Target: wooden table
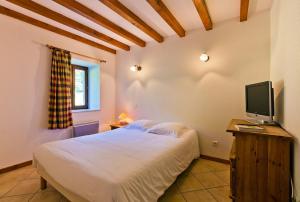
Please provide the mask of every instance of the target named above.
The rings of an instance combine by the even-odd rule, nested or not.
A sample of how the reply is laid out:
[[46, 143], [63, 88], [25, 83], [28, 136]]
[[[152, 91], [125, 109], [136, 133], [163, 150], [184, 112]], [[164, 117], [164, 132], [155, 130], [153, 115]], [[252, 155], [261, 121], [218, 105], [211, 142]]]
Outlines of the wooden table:
[[238, 119], [232, 119], [226, 131], [231, 133], [235, 138], [230, 156], [231, 168], [231, 196], [233, 201], [244, 202], [264, 202], [275, 201], [286, 202], [290, 200], [290, 183], [291, 172], [290, 164], [291, 157], [290, 148], [294, 138], [289, 133], [279, 126], [269, 126], [261, 125], [265, 129], [260, 132], [243, 132], [238, 130], [234, 125], [247, 123], [246, 121]]

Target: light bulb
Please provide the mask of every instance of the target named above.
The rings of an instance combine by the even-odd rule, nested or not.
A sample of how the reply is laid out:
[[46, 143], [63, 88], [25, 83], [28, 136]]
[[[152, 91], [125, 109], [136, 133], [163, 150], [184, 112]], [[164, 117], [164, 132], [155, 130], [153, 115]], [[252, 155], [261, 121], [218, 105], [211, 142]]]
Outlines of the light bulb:
[[200, 61], [205, 62], [207, 62], [209, 60], [209, 56], [205, 53], [204, 53], [200, 55]]
[[142, 67], [138, 65], [133, 65], [135, 66], [131, 66], [130, 69], [130, 70], [134, 72], [139, 71], [141, 71]]
[[135, 66], [131, 66], [130, 69], [131, 71], [136, 72], [137, 71], [137, 67]]

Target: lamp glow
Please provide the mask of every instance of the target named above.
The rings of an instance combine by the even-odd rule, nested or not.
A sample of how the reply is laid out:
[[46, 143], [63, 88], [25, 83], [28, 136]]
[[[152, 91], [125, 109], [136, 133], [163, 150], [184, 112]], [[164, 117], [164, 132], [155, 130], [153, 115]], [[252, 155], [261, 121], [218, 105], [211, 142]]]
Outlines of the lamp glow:
[[135, 66], [131, 66], [130, 69], [130, 70], [134, 72], [141, 71], [142, 69], [142, 67], [138, 65], [133, 65]]
[[125, 125], [132, 122], [133, 120], [131, 118], [130, 119], [126, 113], [121, 113], [118, 117], [120, 126], [121, 125]]
[[118, 116], [119, 120], [122, 120], [128, 118], [127, 114], [123, 113], [122, 113]]
[[200, 61], [205, 62], [207, 62], [209, 60], [209, 56], [205, 53], [202, 53], [200, 56]]

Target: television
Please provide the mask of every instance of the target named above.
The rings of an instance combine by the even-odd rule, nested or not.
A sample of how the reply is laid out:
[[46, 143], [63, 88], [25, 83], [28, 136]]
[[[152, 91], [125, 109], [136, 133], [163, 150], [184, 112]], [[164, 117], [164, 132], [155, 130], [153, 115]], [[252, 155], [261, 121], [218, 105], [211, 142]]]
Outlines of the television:
[[274, 91], [272, 87], [272, 82], [270, 81], [266, 81], [264, 82], [256, 83], [254, 84], [246, 85], [245, 89], [246, 95], [246, 110], [247, 116], [251, 117], [255, 119], [261, 123], [267, 122], [271, 123], [273, 122], [274, 110]]

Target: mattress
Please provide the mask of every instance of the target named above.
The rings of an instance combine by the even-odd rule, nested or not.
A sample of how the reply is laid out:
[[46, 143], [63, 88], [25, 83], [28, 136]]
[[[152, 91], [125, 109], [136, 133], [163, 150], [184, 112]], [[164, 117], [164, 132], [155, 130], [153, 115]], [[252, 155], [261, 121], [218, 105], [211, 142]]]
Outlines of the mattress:
[[140, 130], [121, 128], [114, 130], [97, 134], [48, 143], [41, 145], [34, 153], [34, 159], [52, 179], [67, 190], [88, 201], [94, 202], [98, 201], [105, 202], [153, 202], [157, 200], [171, 184], [175, 181], [177, 176], [188, 167], [192, 160], [199, 157], [199, 149], [198, 138], [195, 130], [189, 129], [179, 138], [148, 133]]

